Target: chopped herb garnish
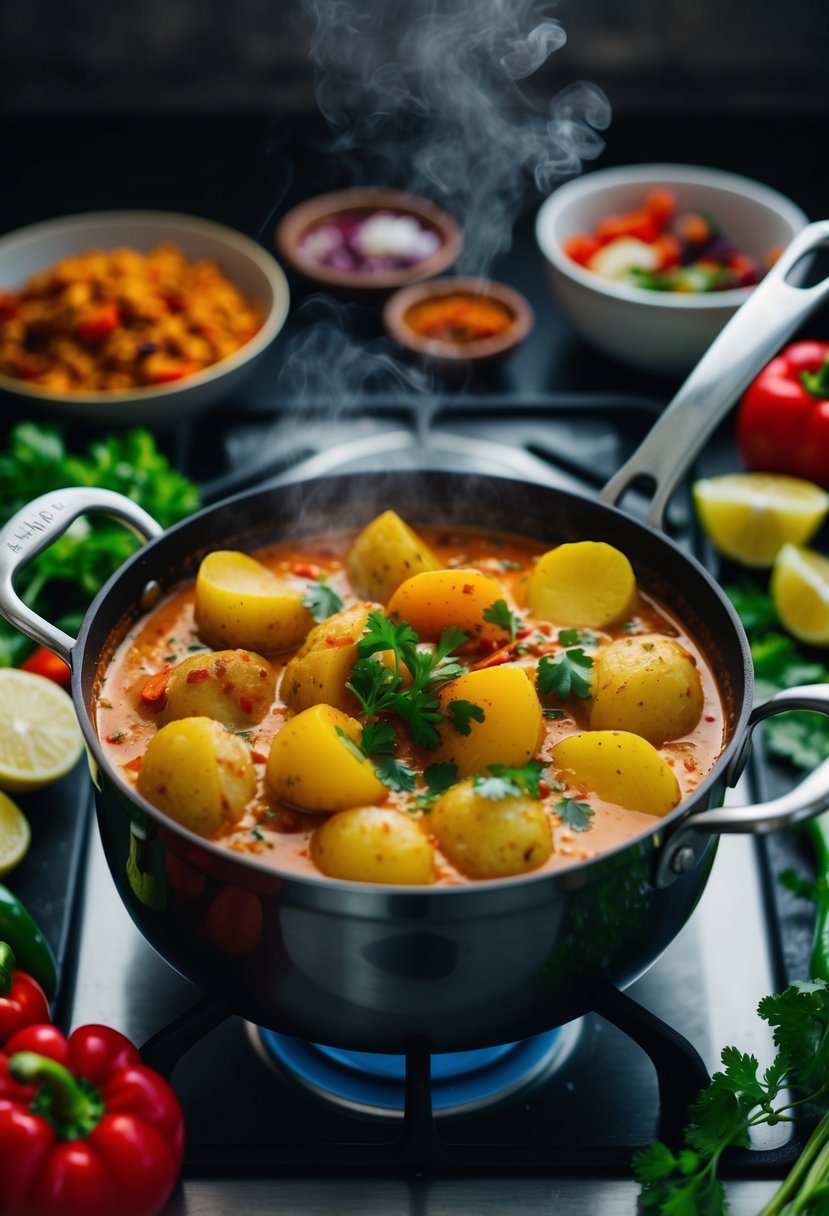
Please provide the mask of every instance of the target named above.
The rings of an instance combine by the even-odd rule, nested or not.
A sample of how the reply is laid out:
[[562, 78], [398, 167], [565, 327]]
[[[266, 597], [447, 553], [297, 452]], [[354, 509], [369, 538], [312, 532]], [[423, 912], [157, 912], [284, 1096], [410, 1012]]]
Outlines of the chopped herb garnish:
[[347, 750], [358, 760], [363, 761], [368, 758], [362, 748], [339, 726], [335, 726], [336, 733]]
[[495, 559], [500, 570], [505, 572], [511, 570], [519, 570], [523, 569], [523, 563], [510, 559], [502, 558], [500, 559]]
[[572, 694], [584, 699], [591, 695], [591, 682], [585, 673], [589, 672], [593, 665], [593, 659], [579, 647], [564, 650], [554, 657], [544, 655], [539, 662], [536, 679], [536, 687], [540, 697], [552, 693], [564, 701]]
[[320, 575], [313, 582], [309, 583], [302, 598], [302, 603], [308, 610], [315, 622], [322, 622], [342, 609], [344, 605], [343, 600], [331, 586], [324, 575]]
[[558, 720], [564, 717], [565, 710], [558, 708], [544, 708], [542, 711], [544, 718], [550, 720]]
[[[463, 674], [467, 668], [448, 656], [468, 639], [466, 634], [454, 627], [444, 630], [434, 650], [418, 650], [419, 637], [407, 622], [395, 623], [376, 610], [369, 614], [364, 635], [357, 643], [358, 659], [354, 665], [347, 686], [357, 698], [364, 714], [370, 719], [382, 712], [393, 713], [407, 723], [415, 743], [428, 748], [436, 747], [439, 741], [437, 725], [441, 720], [436, 693], [441, 687]], [[393, 669], [377, 662], [373, 655], [390, 651], [394, 660]], [[407, 685], [403, 678], [404, 668], [411, 678]]]
[[483, 610], [483, 619], [487, 622], [494, 624], [509, 634], [511, 640], [515, 639], [518, 630], [522, 624], [521, 618], [511, 610], [505, 599], [499, 599]]
[[598, 645], [599, 640], [595, 633], [589, 630], [578, 629], [574, 628], [569, 628], [558, 631], [558, 641], [565, 647], [581, 646], [585, 645], [592, 646]]
[[516, 768], [498, 764], [489, 765], [486, 770], [489, 775], [477, 774], [472, 779], [475, 790], [481, 796], [493, 800], [528, 795], [534, 799], [538, 799], [541, 774], [546, 766], [540, 762], [531, 759], [525, 766]]
[[264, 835], [260, 829], [255, 825], [251, 830], [252, 837], [258, 841], [262, 841], [265, 839]]
[[594, 814], [593, 808], [586, 802], [577, 801], [568, 797], [561, 800], [555, 804], [553, 809], [560, 817], [564, 825], [578, 832], [586, 832], [591, 826], [591, 820]]
[[245, 741], [248, 745], [252, 745], [254, 741], [254, 733], [250, 730], [242, 729], [235, 732], [236, 735]]
[[177, 657], [175, 654], [168, 654], [163, 656], [161, 661], [166, 664], [170, 664], [175, 662]]
[[461, 699], [449, 701], [446, 707], [447, 715], [455, 729], [460, 735], [469, 736], [471, 732], [471, 719], [481, 723], [485, 722], [485, 712], [482, 706]]
[[375, 767], [375, 772], [379, 780], [390, 789], [397, 791], [412, 791], [416, 788], [417, 770], [401, 761], [397, 760], [391, 755], [382, 755], [378, 763]]

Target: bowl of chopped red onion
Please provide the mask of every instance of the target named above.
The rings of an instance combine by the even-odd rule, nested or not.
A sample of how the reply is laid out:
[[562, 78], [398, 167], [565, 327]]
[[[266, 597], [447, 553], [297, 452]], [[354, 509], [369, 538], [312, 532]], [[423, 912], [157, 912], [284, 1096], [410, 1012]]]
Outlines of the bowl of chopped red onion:
[[276, 245], [283, 260], [306, 279], [330, 290], [380, 294], [442, 273], [455, 263], [463, 247], [462, 231], [452, 215], [430, 200], [384, 187], [357, 187], [315, 197], [296, 206], [283, 217], [276, 230]]

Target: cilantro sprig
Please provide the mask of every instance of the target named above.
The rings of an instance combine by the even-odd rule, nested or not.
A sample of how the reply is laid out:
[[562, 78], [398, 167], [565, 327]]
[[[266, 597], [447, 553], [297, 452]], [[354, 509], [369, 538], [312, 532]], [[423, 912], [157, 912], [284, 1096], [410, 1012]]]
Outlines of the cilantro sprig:
[[495, 800], [526, 795], [534, 799], [539, 798], [541, 776], [546, 766], [538, 761], [532, 760], [522, 767], [512, 767], [501, 764], [488, 765], [486, 774], [476, 774], [472, 779], [474, 790], [482, 797]]
[[341, 610], [344, 605], [344, 601], [330, 584], [325, 575], [319, 575], [316, 579], [309, 583], [302, 597], [302, 602], [315, 622], [320, 623]]
[[554, 656], [544, 655], [539, 661], [536, 678], [536, 687], [540, 697], [552, 694], [564, 701], [572, 694], [584, 700], [591, 695], [591, 684], [588, 674], [593, 666], [593, 659], [580, 647], [571, 647]]
[[463, 699], [456, 699], [448, 702], [446, 708], [447, 716], [456, 731], [463, 736], [469, 736], [471, 732], [471, 721], [476, 721], [483, 724], [486, 716], [483, 707]]
[[[777, 1056], [761, 1075], [756, 1057], [730, 1045], [721, 1052], [722, 1068], [691, 1105], [683, 1145], [676, 1152], [658, 1140], [636, 1154], [631, 1166], [642, 1188], [640, 1211], [659, 1213], [704, 1213], [708, 1216], [721, 1216], [729, 1211], [718, 1169], [723, 1153], [731, 1146], [748, 1147], [751, 1128], [791, 1121], [798, 1108], [825, 1109], [829, 1090], [829, 987], [824, 981], [796, 982], [782, 992], [761, 999], [756, 1013], [772, 1027]], [[824, 1212], [829, 1190], [829, 1114], [824, 1114], [785, 1181], [757, 1216], [781, 1216], [785, 1213]]]
[[483, 610], [483, 621], [494, 624], [499, 628], [504, 630], [509, 636], [511, 641], [515, 640], [518, 631], [521, 627], [522, 623], [521, 617], [511, 610], [505, 599], [501, 598]]
[[[440, 741], [436, 726], [441, 720], [437, 692], [446, 684], [464, 674], [466, 667], [450, 655], [467, 640], [467, 635], [454, 626], [444, 630], [433, 650], [420, 649], [418, 635], [406, 621], [395, 623], [378, 610], [368, 614], [365, 632], [357, 644], [358, 657], [346, 686], [354, 693], [365, 716], [371, 720], [381, 713], [392, 713], [407, 723], [414, 743], [427, 748], [435, 748]], [[375, 655], [388, 652], [392, 655], [392, 667], [377, 661]]]
[[575, 800], [569, 797], [561, 798], [552, 808], [560, 817], [564, 825], [578, 832], [584, 832], [590, 829], [594, 810], [589, 803]]

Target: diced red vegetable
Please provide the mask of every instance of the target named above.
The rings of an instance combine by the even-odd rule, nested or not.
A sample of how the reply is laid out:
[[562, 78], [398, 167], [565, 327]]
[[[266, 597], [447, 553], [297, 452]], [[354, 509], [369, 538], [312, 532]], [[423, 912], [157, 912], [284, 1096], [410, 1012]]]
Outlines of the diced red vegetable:
[[108, 302], [98, 306], [87, 314], [79, 323], [76, 329], [76, 334], [80, 341], [86, 344], [92, 344], [110, 335], [118, 326], [120, 322], [120, 316], [117, 304], [113, 302]]

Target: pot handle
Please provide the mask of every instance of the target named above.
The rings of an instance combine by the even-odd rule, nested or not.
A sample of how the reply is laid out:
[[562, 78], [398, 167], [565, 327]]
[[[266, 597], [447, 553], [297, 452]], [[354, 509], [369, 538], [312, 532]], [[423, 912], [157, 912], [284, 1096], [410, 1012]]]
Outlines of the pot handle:
[[[706, 836], [724, 833], [766, 833], [794, 826], [812, 818], [829, 808], [829, 759], [826, 759], [791, 790], [769, 802], [742, 806], [725, 806], [692, 813], [682, 820], [663, 844], [657, 868], [656, 886], [667, 887], [682, 873], [694, 867], [706, 845]], [[751, 734], [755, 726], [772, 715], [792, 710], [814, 711], [829, 716], [829, 684], [814, 684], [782, 690], [752, 709], [748, 722], [746, 734], [726, 773], [726, 784], [734, 786], [746, 763], [751, 745]]]
[[35, 641], [47, 647], [69, 662], [75, 640], [31, 610], [14, 590], [14, 579], [24, 566], [66, 532], [72, 523], [81, 515], [101, 513], [121, 520], [144, 541], [160, 536], [164, 530], [150, 515], [130, 499], [115, 492], [97, 488], [72, 487], [45, 494], [29, 503], [0, 529], [0, 612], [12, 625]]
[[[809, 287], [801, 288], [787, 278], [804, 256], [829, 243], [829, 220], [809, 224], [794, 238], [738, 311], [730, 318], [633, 455], [609, 480], [598, 497], [608, 504], [615, 505], [637, 477], [648, 477], [655, 485], [647, 522], [655, 528], [662, 528], [664, 513], [672, 494], [713, 431], [748, 384], [798, 328], [799, 324], [829, 295], [829, 276]], [[792, 277], [797, 281], [806, 269], [804, 265]]]

